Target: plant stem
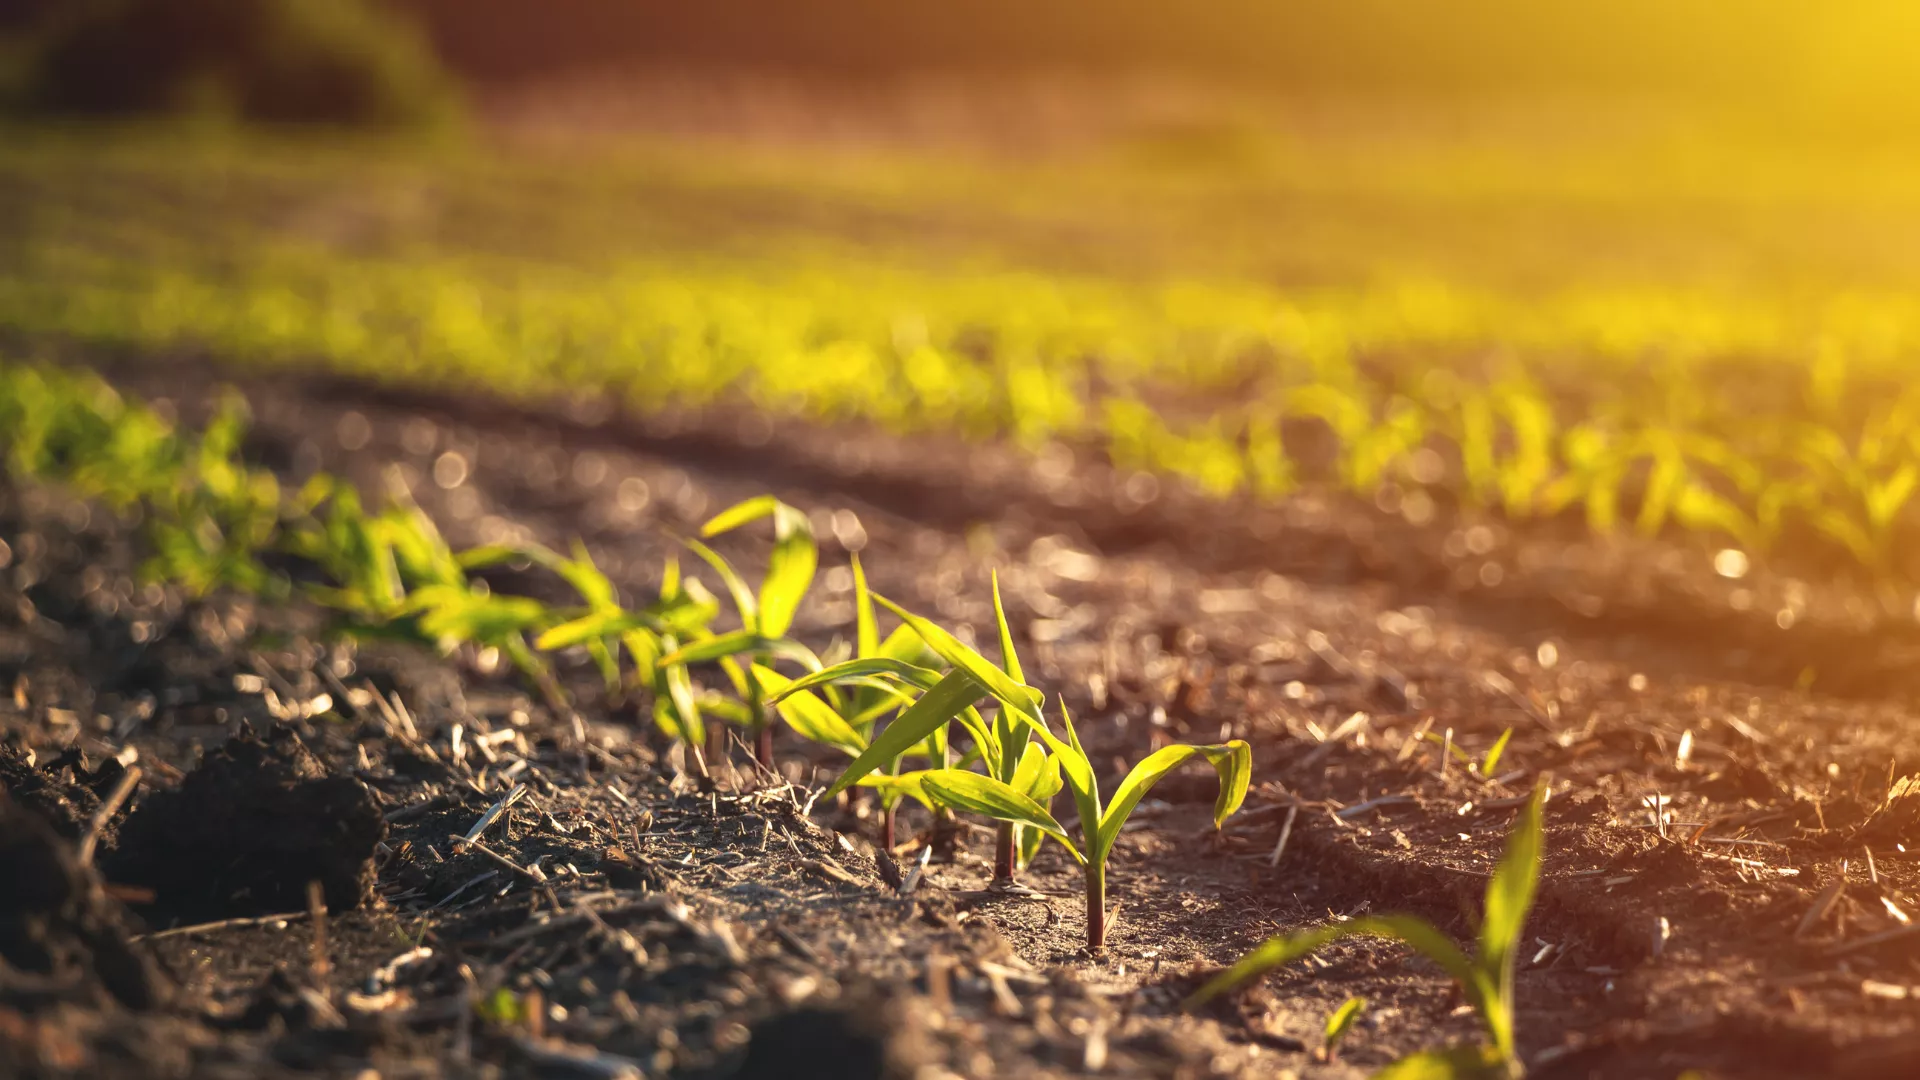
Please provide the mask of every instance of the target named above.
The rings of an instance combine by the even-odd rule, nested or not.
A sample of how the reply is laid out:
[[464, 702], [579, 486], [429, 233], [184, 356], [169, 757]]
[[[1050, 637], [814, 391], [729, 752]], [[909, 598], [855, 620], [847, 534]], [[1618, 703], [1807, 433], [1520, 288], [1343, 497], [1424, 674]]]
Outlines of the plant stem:
[[1087, 951], [1091, 954], [1097, 954], [1105, 950], [1106, 924], [1104, 865], [1089, 860], [1085, 868], [1086, 918], [1087, 926]]
[[762, 723], [756, 731], [755, 752], [756, 760], [769, 771], [773, 771], [773, 746], [771, 725]]
[[993, 875], [993, 882], [1010, 884], [1014, 881], [1016, 869], [1016, 848], [1013, 822], [1002, 821], [997, 823], [996, 852]]
[[883, 813], [881, 831], [881, 843], [884, 850], [891, 852], [896, 844], [896, 818], [897, 802], [886, 804]]
[[775, 772], [773, 755], [772, 728], [765, 703], [764, 692], [752, 669], [770, 658], [755, 657], [749, 662], [747, 684], [750, 722], [755, 732], [755, 757], [759, 764], [770, 772]]

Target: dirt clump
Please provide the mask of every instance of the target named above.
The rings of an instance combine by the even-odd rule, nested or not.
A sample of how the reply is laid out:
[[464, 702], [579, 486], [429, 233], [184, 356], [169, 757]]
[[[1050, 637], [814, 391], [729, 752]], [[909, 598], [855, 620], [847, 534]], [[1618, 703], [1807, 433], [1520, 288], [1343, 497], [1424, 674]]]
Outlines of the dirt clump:
[[[18, 805], [39, 815], [63, 838], [77, 841], [88, 828], [103, 799], [117, 786], [125, 770], [118, 761], [110, 759], [92, 768], [81, 750], [72, 747], [42, 763], [31, 750], [9, 743], [0, 745], [0, 786]], [[98, 843], [104, 848], [112, 847], [116, 825], [122, 814], [104, 823]]]
[[155, 911], [178, 919], [205, 920], [303, 910], [309, 881], [321, 881], [327, 906], [334, 911], [354, 909], [373, 898], [375, 846], [384, 838], [387, 826], [371, 791], [357, 779], [332, 774], [289, 727], [276, 727], [263, 739], [244, 726], [241, 732], [208, 757], [173, 790], [152, 793], [124, 825], [120, 845], [105, 869], [115, 882], [153, 889]]
[[104, 894], [97, 874], [77, 860], [73, 848], [43, 818], [0, 794], [0, 996], [9, 1007], [31, 1011], [42, 1004], [110, 997], [127, 1008], [141, 1010], [156, 1007], [168, 997], [168, 981], [150, 959], [129, 942], [124, 911]]
[[799, 1008], [774, 1014], [753, 1025], [745, 1057], [733, 1075], [734, 1080], [766, 1080], [770, 1078], [835, 1078], [839, 1080], [908, 1080], [927, 1059], [922, 1035], [909, 1010], [894, 1002], [876, 999]]

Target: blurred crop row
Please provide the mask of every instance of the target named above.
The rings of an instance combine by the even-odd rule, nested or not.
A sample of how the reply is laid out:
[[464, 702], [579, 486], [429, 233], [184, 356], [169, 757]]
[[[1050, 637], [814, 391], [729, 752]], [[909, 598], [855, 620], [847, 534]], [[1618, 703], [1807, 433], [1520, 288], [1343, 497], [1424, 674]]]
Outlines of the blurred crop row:
[[[256, 175], [221, 205], [194, 191], [233, 176], [172, 161], [148, 168], [119, 163], [118, 188], [72, 174], [73, 192], [52, 193], [54, 167], [22, 166], [15, 178], [34, 194], [5, 243], [12, 255], [0, 273], [0, 324], [18, 340], [208, 352], [232, 365], [281, 369], [315, 365], [368, 378], [530, 399], [595, 393], [638, 413], [747, 406], [782, 419], [1081, 447], [1124, 468], [1172, 474], [1217, 497], [1280, 498], [1303, 484], [1334, 484], [1368, 498], [1390, 484], [1415, 522], [1453, 507], [1516, 519], [1575, 516], [1596, 530], [1685, 531], [1763, 559], [1780, 550], [1884, 577], [1916, 574], [1902, 559], [1920, 465], [1920, 385], [1905, 376], [1920, 345], [1920, 302], [1899, 288], [1754, 289], [1580, 276], [1537, 289], [1385, 272], [1287, 287], [1236, 275], [1101, 274], [1038, 267], [1013, 259], [904, 258], [790, 230], [756, 245], [720, 242], [709, 251], [640, 240], [557, 258], [515, 217], [557, 225], [572, 220], [529, 199], [527, 176], [374, 170], [393, 205], [341, 198], [354, 173]], [[434, 186], [469, 180], [487, 194], [462, 196], [472, 229], [418, 207]], [[698, 213], [728, 184], [681, 178], [663, 187]], [[800, 187], [769, 218], [817, 216], [821, 191]], [[591, 207], [619, 232], [623, 201], [614, 191]], [[411, 214], [435, 219], [427, 230], [380, 223]]]

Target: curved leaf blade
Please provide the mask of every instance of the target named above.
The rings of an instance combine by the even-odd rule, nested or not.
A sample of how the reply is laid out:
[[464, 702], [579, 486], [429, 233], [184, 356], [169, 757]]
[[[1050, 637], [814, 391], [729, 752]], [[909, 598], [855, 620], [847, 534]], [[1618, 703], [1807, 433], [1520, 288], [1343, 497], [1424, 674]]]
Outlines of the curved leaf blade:
[[756, 596], [727, 560], [699, 540], [687, 540], [686, 545], [710, 565], [721, 578], [736, 606], [745, 630], [758, 631], [758, 602]]
[[889, 724], [826, 790], [824, 797], [829, 799], [877, 769], [887, 765], [944, 726], [986, 692], [966, 672], [952, 671], [945, 676]]
[[1225, 971], [1214, 977], [1187, 999], [1182, 1008], [1194, 1009], [1259, 977], [1299, 959], [1335, 941], [1352, 936], [1371, 936], [1401, 941], [1437, 964], [1472, 996], [1482, 985], [1479, 971], [1458, 945], [1427, 921], [1410, 915], [1362, 916], [1340, 923], [1272, 938], [1261, 944]]
[[930, 648], [955, 668], [966, 672], [989, 693], [1007, 706], [1037, 721], [1039, 717], [1040, 692], [1016, 680], [945, 630], [929, 620], [908, 611], [882, 596], [875, 594], [874, 599], [897, 615], [913, 629]]
[[780, 503], [773, 495], [761, 495], [741, 501], [710, 518], [701, 528], [701, 538], [710, 538], [714, 536], [775, 513]]
[[820, 670], [819, 660], [809, 649], [797, 642], [783, 638], [771, 638], [745, 630], [736, 630], [693, 642], [660, 659], [659, 664], [668, 666], [711, 662], [742, 655], [774, 655], [793, 660], [813, 671]]
[[1066, 836], [1064, 830], [1046, 808], [1004, 782], [980, 774], [954, 769], [929, 770], [921, 779], [922, 786], [934, 800], [955, 809], [978, 814], [992, 819], [1013, 822], [1036, 829], [1056, 839], [1081, 863], [1086, 860]]
[[1475, 1046], [1458, 1046], [1445, 1049], [1421, 1051], [1400, 1059], [1372, 1075], [1372, 1080], [1497, 1080], [1505, 1080], [1512, 1075], [1504, 1064], [1504, 1059], [1491, 1048]]
[[801, 603], [813, 580], [818, 564], [818, 551], [809, 521], [803, 513], [785, 504], [777, 504], [775, 513], [776, 541], [759, 594], [759, 629], [769, 636], [779, 636], [789, 629]]
[[940, 680], [941, 673], [925, 668], [884, 657], [870, 657], [850, 660], [815, 671], [800, 679], [794, 681], [768, 700], [768, 704], [777, 704], [784, 695], [812, 689], [819, 686], [853, 681], [862, 678], [880, 676], [892, 678], [924, 690], [930, 688]]
[[1015, 681], [1021, 683], [1025, 682], [1018, 657], [1013, 644], [1010, 628], [1003, 605], [996, 569], [991, 576], [991, 586], [993, 605], [1002, 655], [1002, 668]]
[[1227, 743], [1212, 746], [1174, 745], [1162, 748], [1136, 764], [1115, 792], [1102, 815], [1094, 854], [1103, 859], [1110, 850], [1124, 822], [1151, 787], [1171, 771], [1192, 758], [1204, 757], [1218, 774], [1220, 789], [1213, 812], [1217, 828], [1244, 802], [1251, 775], [1251, 752], [1249, 744], [1242, 740], [1232, 740]]
[[779, 715], [798, 733], [812, 742], [838, 747], [856, 755], [866, 747], [866, 740], [844, 719], [821, 699], [808, 692], [788, 692], [793, 680], [765, 666], [756, 664], [750, 670], [764, 693], [781, 695], [782, 699], [775, 707]]

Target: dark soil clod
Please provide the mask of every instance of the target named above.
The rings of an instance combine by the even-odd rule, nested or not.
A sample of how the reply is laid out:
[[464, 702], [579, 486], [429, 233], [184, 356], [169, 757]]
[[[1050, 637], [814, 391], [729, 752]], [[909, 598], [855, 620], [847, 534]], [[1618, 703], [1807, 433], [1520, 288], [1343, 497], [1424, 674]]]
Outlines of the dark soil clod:
[[[47, 761], [35, 762], [26, 751], [12, 745], [0, 744], [0, 785], [19, 805], [39, 815], [62, 837], [75, 841], [87, 830], [102, 798], [116, 786], [125, 771], [119, 762], [110, 759], [92, 769], [81, 752], [72, 748]], [[102, 829], [100, 842], [103, 847], [112, 846], [116, 818]]]
[[158, 1006], [167, 996], [168, 982], [151, 960], [128, 942], [122, 910], [103, 894], [97, 874], [76, 862], [72, 846], [38, 815], [0, 793], [0, 961], [0, 994], [11, 1007], [30, 1008], [38, 1003], [88, 998], [98, 989], [132, 1010]]
[[903, 1080], [914, 1075], [923, 1055], [917, 1044], [917, 1029], [903, 1009], [874, 1002], [865, 1007], [803, 1008], [770, 1016], [753, 1026], [746, 1056], [734, 1074], [734, 1080], [803, 1080], [814, 1077], [837, 1080]]
[[105, 868], [115, 882], [153, 888], [156, 910], [179, 920], [208, 920], [304, 909], [308, 881], [320, 880], [330, 910], [355, 909], [373, 897], [375, 845], [385, 837], [386, 825], [370, 790], [355, 778], [332, 775], [289, 728], [280, 727], [261, 740], [247, 729], [205, 760], [177, 789], [153, 793], [126, 822], [119, 847]]

